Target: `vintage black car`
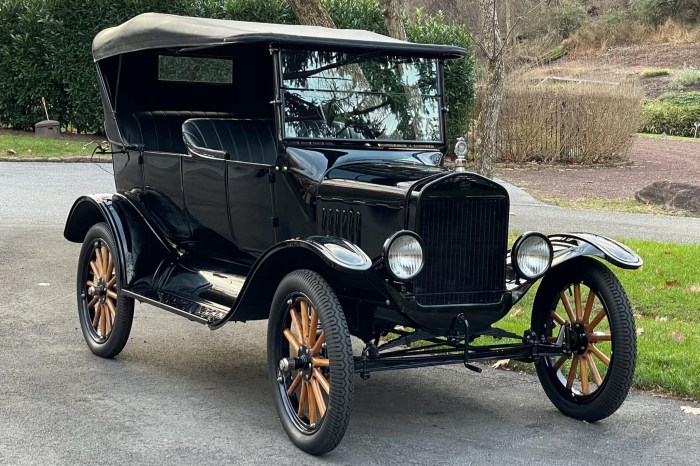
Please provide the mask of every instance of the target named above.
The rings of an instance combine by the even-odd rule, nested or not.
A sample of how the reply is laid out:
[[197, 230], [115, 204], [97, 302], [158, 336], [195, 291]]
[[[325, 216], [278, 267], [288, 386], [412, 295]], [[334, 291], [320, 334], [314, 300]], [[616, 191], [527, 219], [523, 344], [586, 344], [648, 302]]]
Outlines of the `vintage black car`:
[[[621, 285], [604, 261], [623, 268], [639, 268], [643, 262], [630, 248], [608, 238], [585, 233], [548, 235], [526, 232], [508, 249], [509, 195], [500, 184], [475, 174], [444, 169], [446, 109], [443, 88], [443, 64], [466, 53], [458, 47], [414, 44], [363, 31], [238, 22], [145, 13], [97, 35], [93, 44], [117, 193], [81, 196], [74, 204], [65, 227], [65, 239], [82, 244], [78, 266], [77, 291], [79, 317], [86, 342], [93, 353], [108, 358], [116, 356], [128, 341], [135, 299], [216, 329], [231, 321], [268, 320], [267, 361], [275, 406], [291, 442], [311, 454], [322, 454], [339, 445], [348, 424], [356, 373], [364, 379], [376, 371], [460, 363], [479, 373], [478, 361], [506, 358], [534, 363], [544, 390], [556, 407], [567, 415], [592, 422], [615, 413], [627, 395], [635, 368], [636, 336], [630, 304]], [[530, 329], [516, 335], [494, 326], [539, 280]], [[351, 335], [364, 342], [364, 350], [352, 354]]]

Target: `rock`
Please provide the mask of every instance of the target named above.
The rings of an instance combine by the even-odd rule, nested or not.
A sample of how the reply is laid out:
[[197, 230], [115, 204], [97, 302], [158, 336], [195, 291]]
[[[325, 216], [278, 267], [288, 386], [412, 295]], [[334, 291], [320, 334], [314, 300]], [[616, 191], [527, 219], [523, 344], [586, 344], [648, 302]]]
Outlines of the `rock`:
[[6, 151], [8, 155], [12, 156], [16, 155], [16, 151], [12, 149], [7, 149], [7, 151]]
[[671, 210], [683, 210], [691, 212], [700, 213], [700, 187], [686, 183], [679, 183], [668, 181], [659, 181], [645, 187], [640, 190], [635, 194], [635, 198], [642, 202], [662, 207]]

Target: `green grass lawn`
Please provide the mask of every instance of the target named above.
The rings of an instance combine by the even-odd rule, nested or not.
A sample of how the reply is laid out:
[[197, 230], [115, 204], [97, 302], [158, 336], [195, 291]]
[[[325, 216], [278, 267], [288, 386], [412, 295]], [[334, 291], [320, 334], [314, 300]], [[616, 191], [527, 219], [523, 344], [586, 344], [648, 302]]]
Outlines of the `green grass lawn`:
[[[700, 401], [700, 244], [684, 245], [631, 240], [624, 242], [640, 254], [646, 263], [641, 270], [623, 270], [612, 267], [625, 288], [632, 304], [638, 333], [638, 346], [637, 367], [634, 384], [637, 388], [667, 393]], [[536, 289], [532, 289], [497, 326], [518, 334], [529, 328], [531, 311]], [[534, 371], [533, 365], [515, 364], [516, 369]], [[486, 343], [492, 340], [481, 337], [476, 343]]]
[[[686, 137], [678, 136], [667, 135], [647, 133], [638, 133], [635, 135], [642, 137], [660, 139], [666, 139], [686, 141], [693, 142], [700, 142], [700, 137], [697, 138]], [[700, 136], [700, 132], [699, 135]]]
[[58, 139], [50, 138], [42, 138], [31, 135], [0, 134], [0, 157], [38, 158], [47, 158], [77, 156], [91, 156], [94, 144], [84, 149], [83, 146], [86, 142], [73, 140], [65, 138]]

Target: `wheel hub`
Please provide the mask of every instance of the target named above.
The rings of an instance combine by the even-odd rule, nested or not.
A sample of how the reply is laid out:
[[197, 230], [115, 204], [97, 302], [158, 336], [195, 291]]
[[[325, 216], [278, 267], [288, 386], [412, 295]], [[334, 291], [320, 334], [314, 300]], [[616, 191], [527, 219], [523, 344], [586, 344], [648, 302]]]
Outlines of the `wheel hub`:
[[585, 324], [578, 322], [571, 325], [571, 348], [574, 354], [578, 355], [582, 355], [587, 351], [588, 345], [588, 331]]
[[104, 278], [100, 278], [97, 283], [95, 290], [100, 302], [100, 303], [104, 303], [106, 299], [107, 293], [107, 286], [106, 282]]

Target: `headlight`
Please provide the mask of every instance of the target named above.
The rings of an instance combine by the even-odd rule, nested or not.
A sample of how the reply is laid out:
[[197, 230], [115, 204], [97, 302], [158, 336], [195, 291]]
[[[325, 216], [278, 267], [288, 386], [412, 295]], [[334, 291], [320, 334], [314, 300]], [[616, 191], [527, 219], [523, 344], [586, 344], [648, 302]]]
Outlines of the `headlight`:
[[403, 281], [412, 279], [421, 271], [424, 264], [423, 250], [420, 239], [415, 233], [407, 231], [400, 231], [389, 238], [386, 242], [384, 248], [384, 253], [385, 263], [390, 273], [395, 279]]
[[521, 277], [530, 280], [538, 278], [545, 274], [551, 265], [553, 253], [553, 249], [551, 243], [547, 237], [541, 233], [531, 232], [527, 232], [517, 239], [511, 251], [511, 262], [517, 274]]

